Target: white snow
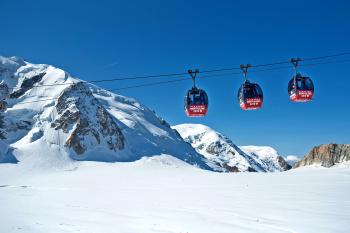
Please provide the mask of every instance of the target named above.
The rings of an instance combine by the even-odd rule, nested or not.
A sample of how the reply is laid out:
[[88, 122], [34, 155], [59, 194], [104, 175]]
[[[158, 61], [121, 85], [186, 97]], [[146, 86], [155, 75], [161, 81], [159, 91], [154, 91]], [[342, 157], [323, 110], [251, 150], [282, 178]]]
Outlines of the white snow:
[[234, 232], [247, 233], [346, 233], [350, 232], [350, 204], [349, 200], [350, 180], [350, 166], [331, 168], [302, 168], [280, 173], [217, 173], [196, 168], [171, 156], [163, 155], [140, 159], [136, 162], [120, 163], [72, 162], [71, 166], [52, 171], [15, 164], [0, 164], [0, 232], [8, 233], [17, 232], [35, 233], [46, 232], [74, 232], [89, 233], [93, 232], [150, 233], [169, 232], [180, 233], [230, 233]]

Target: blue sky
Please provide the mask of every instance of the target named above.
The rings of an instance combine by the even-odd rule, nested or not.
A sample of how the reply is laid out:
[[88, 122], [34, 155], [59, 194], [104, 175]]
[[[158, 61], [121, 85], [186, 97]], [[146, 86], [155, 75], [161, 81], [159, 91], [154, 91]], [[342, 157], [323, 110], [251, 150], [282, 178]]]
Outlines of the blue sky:
[[[237, 66], [242, 63], [260, 64], [286, 60], [292, 57], [312, 57], [350, 51], [350, 1], [342, 1], [171, 1], [61, 1], [1, 1], [0, 54], [6, 56], [16, 55], [24, 58], [33, 63], [46, 63], [55, 65], [82, 79], [91, 80], [140, 75], [183, 72], [190, 68], [209, 69]], [[120, 94], [133, 97], [153, 109], [172, 124], [189, 122], [206, 124], [230, 137], [237, 145], [269, 145], [275, 147], [283, 155], [293, 154], [304, 155], [315, 145], [332, 142], [343, 143], [350, 143], [350, 112], [349, 95], [350, 77], [349, 63], [302, 67], [300, 71], [312, 77], [316, 86], [314, 102], [308, 104], [290, 103], [287, 94], [287, 84], [293, 73], [291, 69], [287, 69], [247, 74], [251, 79], [259, 83], [263, 88], [265, 100], [263, 110], [247, 112], [240, 110], [236, 98], [237, 90], [243, 80], [242, 76], [236, 75], [198, 80], [198, 85], [206, 90], [210, 100], [209, 115], [204, 118], [188, 119], [183, 111], [183, 97], [186, 91], [192, 85], [190, 81], [158, 86], [120, 91]], [[116, 88], [143, 83], [170, 80], [165, 78], [148, 80], [126, 81], [101, 84], [104, 88]]]

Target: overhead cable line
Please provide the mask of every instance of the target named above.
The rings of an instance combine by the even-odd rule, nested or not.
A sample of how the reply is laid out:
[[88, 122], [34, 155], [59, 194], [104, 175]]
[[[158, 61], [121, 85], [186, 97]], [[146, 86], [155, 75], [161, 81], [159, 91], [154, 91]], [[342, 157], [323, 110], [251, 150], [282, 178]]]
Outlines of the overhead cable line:
[[[163, 84], [174, 83], [189, 80], [191, 80], [191, 78], [182, 78], [180, 79], [167, 81], [163, 81], [157, 82], [134, 85], [118, 88], [107, 90], [110, 91], [117, 91], [142, 87], [153, 86]], [[276, 67], [261, 69], [250, 71], [250, 73], [256, 73], [274, 70], [289, 69], [292, 67], [290, 66], [278, 66], [280, 67]], [[211, 75], [200, 76], [199, 79], [214, 77], [219, 77], [235, 75], [241, 75], [241, 72], [232, 72], [228, 73]], [[339, 63], [350, 62], [350, 59], [348, 60], [335, 61], [329, 62], [315, 63], [303, 64], [299, 66], [312, 66], [324, 64]]]
[[[148, 83], [141, 84], [112, 89], [107, 90], [109, 91], [115, 91], [145, 87], [158, 85], [172, 83], [180, 82], [184, 81], [191, 80], [190, 78], [182, 78], [180, 79], [172, 80], [156, 82]], [[344, 59], [346, 60], [328, 61], [324, 62], [310, 63], [302, 64], [299, 66], [313, 66], [327, 64], [343, 63], [350, 62], [350, 59]], [[233, 75], [238, 75], [242, 73], [240, 72], [228, 72], [230, 73], [217, 74], [200, 76], [200, 79], [205, 78], [223, 77], [227, 77]], [[284, 69], [291, 68], [291, 66], [277, 66], [279, 67], [274, 67], [263, 69], [261, 69], [250, 71], [252, 73], [264, 72], [267, 71]], [[47, 99], [38, 99], [40, 100], [22, 102], [16, 103], [19, 104], [23, 104], [34, 103], [44, 101], [56, 100], [59, 98], [49, 98]], [[53, 84], [52, 85], [48, 84], [49, 85], [44, 85], [42, 86], [47, 86], [62, 85], [64, 84]], [[65, 84], [64, 85], [73, 84], [79, 83], [80, 82], [76, 82], [74, 83], [67, 83]], [[263, 65], [259, 65], [259, 66], [260, 67], [267, 66], [269, 65], [267, 64]], [[328, 57], [332, 56], [333, 57], [336, 55], [329, 55]], [[312, 58], [312, 60], [317, 60], [319, 59]], [[251, 66], [254, 67], [259, 67], [258, 66]], [[346, 54], [350, 54], [350, 53], [346, 53]], [[220, 71], [224, 71], [223, 69]], [[218, 70], [215, 71], [218, 72]], [[274, 64], [275, 65], [278, 63]], [[282, 64], [284, 63], [279, 63]], [[202, 73], [204, 72], [199, 72]], [[84, 82], [86, 81], [81, 81]], [[35, 96], [30, 96], [33, 97]]]
[[[129, 80], [148, 79], [153, 78], [170, 77], [174, 77], [186, 75], [188, 74], [187, 72], [184, 72], [180, 73], [159, 74], [155, 75], [138, 76], [130, 77], [125, 77], [99, 80], [81, 81], [79, 82], [92, 83], [96, 83], [111, 82]], [[309, 61], [326, 59], [336, 57], [350, 55], [350, 52], [345, 52], [341, 53], [323, 56], [300, 59], [300, 61]], [[198, 73], [213, 73], [227, 71], [236, 70], [240, 70], [241, 68], [237, 66], [238, 67], [224, 68], [215, 69], [207, 70], [203, 70]], [[281, 62], [267, 63], [265, 64], [251, 65], [251, 68], [265, 67], [286, 64], [290, 64], [290, 61], [279, 61]], [[45, 87], [56, 86], [71, 85], [76, 83], [72, 82], [70, 83], [46, 84], [42, 85], [38, 85], [31, 87], [34, 88]], [[10, 88], [13, 89], [19, 89], [17, 88]]]

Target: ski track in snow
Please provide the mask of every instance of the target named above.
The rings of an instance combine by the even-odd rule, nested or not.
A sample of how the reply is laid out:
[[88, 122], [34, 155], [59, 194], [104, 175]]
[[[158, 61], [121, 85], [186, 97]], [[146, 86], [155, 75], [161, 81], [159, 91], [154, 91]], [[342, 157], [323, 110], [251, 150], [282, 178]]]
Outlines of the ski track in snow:
[[0, 164], [0, 232], [111, 232], [133, 233], [138, 232], [193, 233], [260, 232], [265, 233], [342, 232], [350, 232], [350, 203], [349, 199], [350, 183], [350, 170], [348, 166], [328, 169], [322, 168], [305, 168], [279, 173], [217, 173], [198, 169], [170, 156], [160, 155], [129, 163], [78, 162], [75, 169], [50, 171], [46, 170], [35, 170], [20, 164]]

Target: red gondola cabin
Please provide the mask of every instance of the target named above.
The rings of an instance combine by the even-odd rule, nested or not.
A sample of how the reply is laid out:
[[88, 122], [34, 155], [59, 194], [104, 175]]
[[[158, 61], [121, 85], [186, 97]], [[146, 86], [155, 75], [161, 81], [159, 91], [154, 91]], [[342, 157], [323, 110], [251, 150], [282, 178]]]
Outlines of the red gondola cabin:
[[185, 111], [188, 117], [202, 117], [206, 115], [208, 111], [208, 97], [205, 91], [194, 87], [190, 90], [188, 90], [187, 94], [185, 97], [184, 106], [185, 104]]
[[240, 106], [243, 110], [254, 110], [259, 109], [262, 107], [263, 101], [263, 94], [262, 90], [259, 85], [255, 83], [250, 83], [248, 80], [243, 83], [239, 89], [238, 94], [238, 99]]
[[314, 93], [314, 86], [312, 80], [308, 77], [304, 77], [300, 74], [295, 75], [290, 81], [288, 85], [288, 93], [290, 97], [290, 100], [294, 102], [307, 102], [312, 100]]

